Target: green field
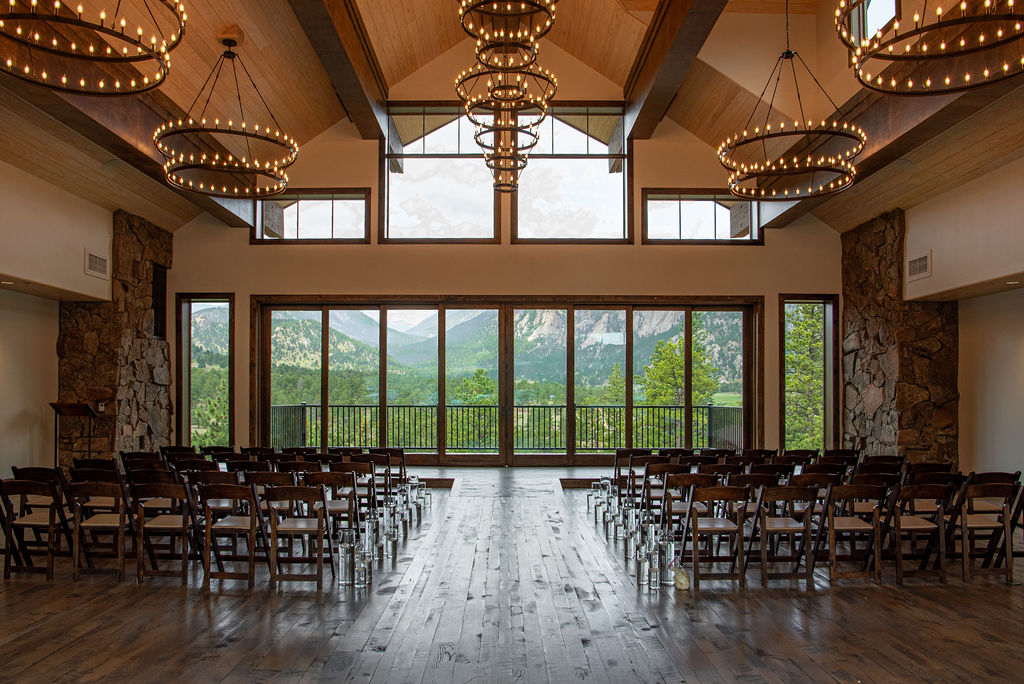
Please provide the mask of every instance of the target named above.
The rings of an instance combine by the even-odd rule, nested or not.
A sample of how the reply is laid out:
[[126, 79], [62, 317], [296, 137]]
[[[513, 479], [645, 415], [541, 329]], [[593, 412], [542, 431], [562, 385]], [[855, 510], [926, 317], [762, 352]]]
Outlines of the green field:
[[731, 406], [738, 407], [742, 406], [742, 395], [738, 392], [719, 392], [714, 395], [713, 404], [717, 406]]

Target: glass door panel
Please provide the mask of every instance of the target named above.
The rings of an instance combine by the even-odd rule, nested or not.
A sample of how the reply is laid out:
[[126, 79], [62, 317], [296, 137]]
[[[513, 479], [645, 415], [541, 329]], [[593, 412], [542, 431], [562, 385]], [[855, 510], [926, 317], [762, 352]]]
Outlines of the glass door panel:
[[349, 309], [336, 309], [329, 312], [327, 442], [328, 446], [363, 447], [379, 447], [380, 313], [378, 309], [359, 310]]
[[827, 320], [830, 314], [831, 305], [823, 301], [787, 301], [784, 305], [784, 324], [782, 381], [784, 385], [784, 444], [787, 449], [822, 449], [829, 446], [828, 421], [826, 343], [829, 337]]
[[625, 392], [624, 369], [626, 365], [626, 310], [574, 310], [575, 405], [576, 451], [581, 452], [595, 452], [606, 453], [625, 446]]
[[192, 300], [187, 303], [189, 315], [188, 352], [187, 405], [181, 408], [188, 420], [189, 444], [199, 447], [213, 445], [232, 445], [229, 434], [230, 416], [229, 392], [230, 306], [229, 301], [206, 301]]
[[633, 447], [644, 448], [686, 447], [686, 311], [635, 310], [633, 328]]
[[693, 420], [693, 447], [736, 449], [742, 448], [744, 443], [743, 426], [743, 378], [744, 374], [743, 341], [743, 311], [692, 311], [692, 332], [691, 360]]
[[400, 447], [416, 452], [431, 452], [437, 450], [438, 362], [438, 313], [436, 309], [387, 309], [387, 366], [386, 377], [387, 399], [387, 446]]
[[323, 332], [321, 311], [291, 310], [274, 310], [271, 315], [270, 346], [270, 447], [320, 446], [320, 428], [322, 349]]
[[497, 453], [499, 449], [499, 322], [498, 309], [446, 309], [445, 314], [445, 373], [446, 451], [452, 453]]
[[567, 309], [516, 309], [513, 314], [514, 381], [513, 436], [513, 448], [515, 453], [565, 453], [567, 446], [566, 418], [567, 360], [567, 340], [568, 326]]

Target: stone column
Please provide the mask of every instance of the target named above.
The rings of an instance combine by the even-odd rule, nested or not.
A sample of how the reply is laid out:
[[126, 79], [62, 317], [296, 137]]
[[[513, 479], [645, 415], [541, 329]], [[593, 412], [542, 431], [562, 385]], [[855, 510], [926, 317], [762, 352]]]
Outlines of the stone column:
[[[154, 263], [169, 268], [172, 264], [172, 237], [170, 233], [136, 216], [118, 210], [113, 216], [113, 252], [110, 302], [62, 302], [60, 308], [60, 328], [57, 346], [59, 365], [59, 401], [88, 402], [96, 409], [101, 401], [106, 407], [96, 422], [93, 433], [92, 450], [94, 457], [111, 457], [120, 450], [154, 450], [168, 442], [171, 427], [170, 366], [168, 342], [153, 336], [152, 280]], [[87, 449], [85, 420], [70, 419], [62, 421], [59, 439], [59, 454], [62, 465], [70, 465], [72, 457], [84, 457]]]
[[957, 302], [908, 302], [903, 300], [903, 273], [905, 218], [901, 209], [880, 216], [842, 235], [843, 253], [843, 430], [845, 447], [862, 449], [867, 454], [900, 454], [914, 461], [957, 462], [958, 422], [957, 364], [958, 360]]

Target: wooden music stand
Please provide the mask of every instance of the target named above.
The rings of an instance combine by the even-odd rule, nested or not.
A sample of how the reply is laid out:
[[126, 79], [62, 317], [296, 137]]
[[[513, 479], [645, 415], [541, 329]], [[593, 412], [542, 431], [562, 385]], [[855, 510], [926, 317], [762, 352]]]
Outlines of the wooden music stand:
[[53, 409], [55, 413], [54, 430], [54, 468], [59, 467], [58, 456], [59, 428], [59, 420], [61, 416], [78, 417], [89, 417], [87, 436], [88, 442], [88, 457], [91, 458], [91, 443], [94, 421], [97, 415], [91, 405], [87, 403], [73, 402], [51, 402], [50, 405]]

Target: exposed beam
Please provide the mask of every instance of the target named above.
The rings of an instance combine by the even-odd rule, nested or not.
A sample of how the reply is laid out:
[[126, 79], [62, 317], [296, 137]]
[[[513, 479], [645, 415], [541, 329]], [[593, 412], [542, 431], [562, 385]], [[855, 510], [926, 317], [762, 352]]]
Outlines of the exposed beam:
[[[106, 98], [66, 95], [7, 76], [2, 76], [2, 84], [27, 102], [152, 178], [164, 183], [163, 160], [152, 141], [153, 132], [168, 119], [181, 117], [185, 113], [167, 97], [155, 91], [130, 97]], [[228, 225], [239, 227], [250, 227], [254, 221], [253, 202], [243, 200], [221, 200], [175, 188], [167, 187]]]
[[623, 95], [626, 102], [625, 132], [628, 139], [642, 139], [649, 138], [665, 114], [705, 41], [726, 6], [726, 0], [660, 0], [626, 82]]
[[857, 191], [857, 184], [940, 135], [1021, 86], [1018, 80], [1012, 79], [961, 93], [923, 97], [891, 97], [863, 89], [839, 108], [849, 119], [853, 120], [865, 130], [868, 140], [864, 150], [856, 161], [857, 180], [853, 187], [839, 195], [804, 199], [797, 202], [764, 225], [768, 228], [784, 227], [796, 219], [830, 202], [840, 201], [844, 196]]
[[355, 0], [289, 0], [292, 9], [320, 59], [339, 98], [363, 139], [383, 139], [388, 141], [389, 152], [401, 153], [401, 140], [389, 122], [387, 111], [387, 84], [362, 20]]

